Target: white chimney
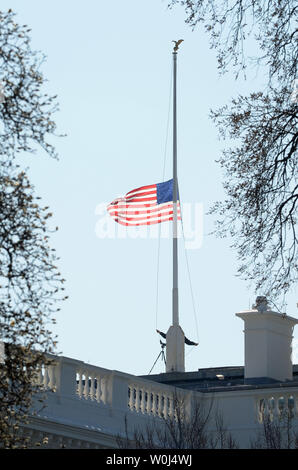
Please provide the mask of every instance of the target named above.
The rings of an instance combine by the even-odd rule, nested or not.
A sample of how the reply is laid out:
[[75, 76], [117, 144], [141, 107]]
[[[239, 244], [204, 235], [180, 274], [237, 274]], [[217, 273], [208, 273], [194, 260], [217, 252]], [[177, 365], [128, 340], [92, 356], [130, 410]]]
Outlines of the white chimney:
[[245, 378], [247, 382], [253, 382], [253, 379], [273, 379], [279, 381], [293, 380], [293, 371], [291, 354], [292, 352], [292, 338], [294, 326], [298, 323], [298, 320], [292, 317], [272, 311], [268, 305], [266, 297], [257, 297], [255, 306], [250, 310], [236, 313], [236, 315], [244, 320], [245, 327], [244, 331], [245, 339]]

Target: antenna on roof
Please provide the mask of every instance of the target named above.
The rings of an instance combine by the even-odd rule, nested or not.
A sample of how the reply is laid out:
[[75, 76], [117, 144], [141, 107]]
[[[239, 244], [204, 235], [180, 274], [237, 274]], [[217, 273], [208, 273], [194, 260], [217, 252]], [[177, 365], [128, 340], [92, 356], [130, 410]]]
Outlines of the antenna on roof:
[[152, 371], [160, 356], [161, 356], [162, 359], [166, 367], [166, 360], [164, 350], [166, 346], [166, 343], [163, 343], [160, 339], [161, 350], [151, 369], [150, 370], [148, 375], [150, 375], [150, 374]]

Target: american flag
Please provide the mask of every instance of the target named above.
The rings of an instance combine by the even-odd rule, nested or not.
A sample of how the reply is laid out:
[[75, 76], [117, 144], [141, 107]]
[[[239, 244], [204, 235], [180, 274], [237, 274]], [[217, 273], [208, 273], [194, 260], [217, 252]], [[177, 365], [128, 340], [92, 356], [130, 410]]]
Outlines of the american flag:
[[[118, 223], [125, 226], [131, 226], [150, 225], [173, 220], [173, 178], [171, 180], [164, 182], [140, 187], [128, 192], [124, 197], [117, 198], [108, 205], [107, 209], [112, 218]], [[177, 219], [181, 220], [179, 201], [177, 203]]]

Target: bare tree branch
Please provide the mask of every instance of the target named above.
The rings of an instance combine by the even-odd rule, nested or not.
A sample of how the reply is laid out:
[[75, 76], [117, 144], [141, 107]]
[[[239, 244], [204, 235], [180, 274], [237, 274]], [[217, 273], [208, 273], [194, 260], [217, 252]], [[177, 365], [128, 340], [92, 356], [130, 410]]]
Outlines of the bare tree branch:
[[42, 207], [26, 174], [16, 163], [16, 157], [19, 152], [34, 152], [37, 147], [44, 149], [50, 156], [57, 157], [55, 149], [46, 139], [49, 134], [53, 134], [56, 127], [51, 115], [57, 108], [54, 97], [49, 97], [41, 92], [44, 79], [40, 71], [43, 56], [30, 48], [29, 30], [27, 26], [21, 26], [15, 23], [15, 14], [10, 10], [6, 13], [0, 12], [0, 124], [0, 260], [0, 340], [5, 346], [5, 354], [0, 363], [0, 447], [11, 448], [28, 446], [27, 438], [19, 433], [19, 426], [26, 421], [34, 396], [42, 391], [36, 381], [36, 375], [43, 365], [48, 364], [47, 353], [54, 353], [56, 342], [51, 331], [57, 309], [56, 302], [65, 298], [62, 285], [63, 280], [56, 264], [58, 260], [54, 250], [50, 248], [48, 240], [50, 231], [48, 220], [52, 215], [48, 207]]
[[[215, 233], [220, 236], [231, 235], [232, 245], [237, 251], [240, 264], [238, 271], [240, 276], [253, 282], [256, 291], [261, 290], [263, 294], [276, 299], [285, 296], [297, 280], [297, 235], [296, 231], [297, 203], [297, 144], [298, 140], [297, 121], [298, 93], [293, 88], [297, 73], [298, 41], [297, 19], [298, 7], [294, 0], [273, 0], [269, 2], [262, 0], [171, 0], [170, 5], [180, 4], [185, 8], [187, 16], [186, 22], [193, 28], [203, 24], [210, 37], [211, 47], [216, 49], [219, 69], [222, 73], [232, 68], [237, 76], [249, 66], [263, 66], [262, 72], [268, 76], [267, 85], [264, 90], [233, 99], [231, 104], [210, 113], [223, 137], [232, 139], [236, 144], [224, 152], [219, 161], [225, 173], [224, 186], [227, 197], [225, 201], [216, 203], [210, 212], [219, 216]], [[254, 52], [253, 58], [249, 53], [251, 45]]]

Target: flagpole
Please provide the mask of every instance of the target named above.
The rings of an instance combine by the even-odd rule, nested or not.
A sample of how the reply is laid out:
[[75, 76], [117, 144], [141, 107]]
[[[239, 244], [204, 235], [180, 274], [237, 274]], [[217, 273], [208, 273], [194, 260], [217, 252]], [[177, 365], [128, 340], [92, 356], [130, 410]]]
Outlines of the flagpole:
[[172, 299], [172, 319], [173, 325], [179, 325], [179, 313], [178, 290], [178, 248], [177, 225], [177, 197], [178, 193], [177, 170], [177, 101], [177, 90], [176, 92], [177, 84], [177, 51], [174, 50], [173, 53], [173, 276]]
[[177, 168], [177, 89], [177, 53], [179, 45], [183, 40], [176, 41], [173, 41], [175, 44], [173, 52], [173, 276], [172, 299], [172, 324], [168, 330], [166, 336], [166, 372], [185, 372], [185, 355], [184, 350], [185, 338], [184, 333], [179, 324], [178, 291], [178, 250], [177, 211], [178, 191]]

